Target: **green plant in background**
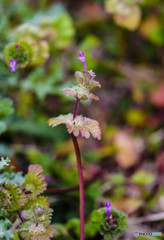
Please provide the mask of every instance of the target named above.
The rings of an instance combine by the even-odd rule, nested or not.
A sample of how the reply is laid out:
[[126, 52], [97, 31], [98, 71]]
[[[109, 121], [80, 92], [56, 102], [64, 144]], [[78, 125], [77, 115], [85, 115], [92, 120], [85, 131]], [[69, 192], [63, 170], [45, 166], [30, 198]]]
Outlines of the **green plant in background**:
[[94, 210], [92, 214], [92, 220], [93, 224], [97, 227], [101, 234], [104, 238], [105, 240], [109, 240], [114, 239], [124, 231], [127, 227], [127, 219], [126, 215], [122, 212], [117, 210], [118, 209], [111, 208], [110, 202], [107, 202], [106, 205], [106, 210], [105, 208], [101, 208], [97, 210]]
[[[5, 169], [10, 163], [10, 158], [1, 158], [0, 165], [0, 219], [0, 239], [7, 239], [5, 240], [14, 239], [19, 239], [19, 235], [24, 239], [30, 240], [31, 239], [49, 239], [54, 235], [55, 231], [55, 227], [52, 225], [50, 225], [52, 212], [53, 210], [48, 207], [49, 205], [46, 198], [39, 195], [46, 190], [47, 184], [45, 181], [45, 177], [43, 174], [43, 168], [39, 165], [31, 165], [29, 166], [27, 175], [23, 177], [21, 173], [13, 173], [13, 167], [10, 167], [9, 172], [5, 171]], [[19, 217], [22, 221], [18, 221]], [[16, 225], [16, 220], [18, 223]]]
[[54, 16], [44, 16], [40, 18], [38, 22], [38, 26], [30, 24], [23, 24], [19, 26], [19, 27], [15, 29], [14, 34], [13, 40], [14, 42], [7, 45], [4, 50], [4, 59], [7, 65], [10, 66], [10, 61], [15, 61], [16, 68], [25, 68], [25, 67], [41, 65], [45, 63], [49, 56], [58, 50], [66, 49], [71, 43], [75, 32], [74, 29], [71, 17], [66, 13], [59, 13]]
[[39, 25], [43, 32], [45, 36], [45, 38], [49, 44], [51, 53], [56, 52], [57, 49], [61, 49], [59, 50], [65, 49], [70, 45], [72, 41], [72, 37], [74, 36], [75, 32], [72, 20], [68, 13], [59, 13], [52, 16], [47, 16], [42, 18]]
[[7, 125], [5, 121], [3, 120], [7, 117], [11, 115], [14, 111], [13, 104], [11, 100], [6, 98], [2, 99], [0, 101], [0, 135], [7, 129]]

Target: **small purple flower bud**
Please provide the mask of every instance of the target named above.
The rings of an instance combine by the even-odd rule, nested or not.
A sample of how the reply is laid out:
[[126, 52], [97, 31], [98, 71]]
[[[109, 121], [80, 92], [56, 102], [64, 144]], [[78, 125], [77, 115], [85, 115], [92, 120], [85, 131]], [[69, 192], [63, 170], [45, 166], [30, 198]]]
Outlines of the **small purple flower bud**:
[[38, 214], [42, 214], [40, 213], [44, 212], [44, 208], [37, 207], [40, 205], [38, 203], [35, 208], [35, 213]]
[[11, 60], [9, 63], [11, 68], [11, 72], [15, 72], [16, 70], [15, 65], [16, 67], [17, 62], [15, 60]]
[[83, 64], [84, 70], [86, 73], [86, 63], [84, 55], [85, 54], [81, 51], [79, 51], [79, 56], [81, 57], [77, 58], [77, 62], [79, 59]]
[[110, 217], [111, 205], [109, 201], [106, 203], [106, 204], [107, 217], [109, 218]]
[[19, 49], [20, 48], [19, 45], [16, 45], [16, 48]]
[[79, 55], [80, 57], [84, 57], [84, 53], [81, 51], [79, 51]]

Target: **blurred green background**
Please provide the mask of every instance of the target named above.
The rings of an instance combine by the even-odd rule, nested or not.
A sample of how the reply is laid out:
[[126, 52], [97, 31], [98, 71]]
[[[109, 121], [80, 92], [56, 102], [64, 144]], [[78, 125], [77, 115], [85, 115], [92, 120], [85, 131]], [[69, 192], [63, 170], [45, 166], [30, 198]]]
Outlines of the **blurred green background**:
[[[85, 191], [86, 239], [101, 239], [89, 224], [89, 216], [95, 208], [103, 207], [108, 199], [113, 205], [129, 215], [129, 228], [119, 239], [133, 240], [133, 233], [137, 230], [150, 232], [163, 230], [163, 219], [152, 220], [151, 215], [164, 212], [164, 189], [163, 185], [164, 167], [164, 11], [164, 0], [131, 1], [127, 0], [96, 0], [77, 1], [67, 0], [60, 1], [40, 0], [0, 0], [0, 156], [10, 156], [17, 171], [27, 172], [27, 168], [30, 163], [43, 165], [49, 184], [48, 188], [70, 188], [78, 185], [78, 178], [75, 155], [72, 143], [64, 125], [54, 128], [48, 127], [47, 120], [51, 117], [69, 113], [73, 111], [75, 100], [65, 96], [60, 89], [76, 84], [74, 72], [83, 70], [81, 62], [77, 61], [79, 51], [84, 51], [88, 70], [93, 70], [96, 74], [96, 79], [103, 86], [95, 92], [100, 98], [99, 102], [84, 102], [80, 105], [79, 113], [99, 121], [102, 131], [102, 141], [97, 141], [91, 137], [88, 141], [79, 137], [79, 143], [81, 147], [84, 173], [86, 187]], [[77, 190], [67, 193], [47, 193], [51, 205], [54, 209], [54, 222], [57, 228], [56, 239], [78, 239], [78, 222], [70, 219], [79, 217], [79, 194]], [[11, 73], [9, 66], [9, 60], [11, 56], [10, 43], [21, 43], [26, 44], [27, 54], [32, 56], [29, 60], [25, 59], [19, 64], [16, 72]], [[147, 215], [151, 217], [148, 221], [143, 218]]]

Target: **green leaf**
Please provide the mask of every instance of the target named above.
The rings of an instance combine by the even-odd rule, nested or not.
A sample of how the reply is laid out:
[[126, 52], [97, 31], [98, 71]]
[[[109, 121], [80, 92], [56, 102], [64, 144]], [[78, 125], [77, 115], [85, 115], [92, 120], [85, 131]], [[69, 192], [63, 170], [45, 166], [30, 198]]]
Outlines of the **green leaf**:
[[13, 183], [6, 183], [4, 187], [0, 187], [0, 206], [5, 208], [7, 211], [12, 212], [17, 210], [21, 207], [27, 202], [27, 198], [25, 194], [22, 191], [22, 190], [17, 184]]
[[57, 237], [61, 237], [61, 235], [64, 236], [68, 236], [68, 232], [65, 226], [61, 224], [57, 223], [59, 224], [55, 224], [56, 230], [55, 239]]
[[70, 219], [67, 223], [66, 225], [68, 230], [71, 231], [79, 238], [80, 234], [80, 220], [76, 218], [72, 218], [74, 219]]
[[154, 180], [155, 176], [151, 173], [149, 173], [143, 170], [141, 170], [137, 171], [134, 175], [133, 173], [132, 179], [132, 182], [135, 183], [139, 185], [144, 185], [149, 184]]
[[39, 195], [46, 190], [47, 184], [45, 181], [45, 175], [43, 173], [44, 170], [43, 170], [42, 166], [35, 164], [37, 165], [31, 165], [28, 167], [28, 171], [27, 176], [25, 180], [21, 185], [21, 186], [24, 190], [32, 192], [29, 195], [28, 193], [28, 198], [33, 200]]
[[0, 134], [1, 134], [6, 131], [7, 127], [5, 122], [4, 121], [0, 121]]
[[45, 35], [49, 34], [49, 39], [48, 39], [50, 46], [50, 51], [54, 53], [55, 49], [65, 49], [70, 46], [71, 43], [74, 35], [75, 34], [75, 30], [74, 28], [72, 19], [69, 14], [65, 13], [60, 13], [62, 14], [57, 13], [59, 14], [54, 14], [50, 16], [44, 16], [41, 20], [40, 26]]
[[13, 183], [20, 184], [24, 182], [26, 177], [27, 176], [23, 176], [22, 173], [22, 172], [15, 173], [10, 171], [11, 172], [5, 172], [0, 175], [0, 183], [2, 184]]
[[14, 232], [14, 239], [12, 240], [19, 240], [20, 239], [18, 233], [16, 232]]
[[5, 218], [7, 219], [1, 220], [0, 221], [0, 238], [1, 238], [5, 239], [4, 238], [7, 240], [13, 239], [14, 236], [12, 231], [7, 229], [10, 227], [11, 227], [12, 224], [11, 223], [9, 220], [10, 219]]
[[7, 211], [3, 208], [1, 208], [0, 211], [0, 216], [6, 216], [7, 215]]
[[109, 218], [107, 217], [106, 208], [101, 208], [97, 210], [94, 210], [91, 216], [92, 223], [96, 226], [99, 231], [101, 235], [103, 235], [106, 240], [110, 240], [115, 238], [121, 234], [127, 227], [127, 219], [126, 215], [122, 212], [117, 210], [117, 209], [112, 208], [110, 213], [110, 217]]
[[1, 157], [0, 166], [0, 171], [5, 169], [5, 167], [9, 165], [10, 161], [11, 162], [9, 158], [3, 159], [5, 158]]
[[5, 144], [7, 143], [1, 143], [0, 146], [0, 156], [12, 156], [13, 154], [13, 149], [9, 146]]
[[14, 110], [12, 101], [9, 99], [4, 99], [0, 101], [0, 117], [6, 117], [12, 114]]
[[30, 207], [32, 208], [24, 212], [24, 216], [26, 220], [19, 228], [18, 231], [20, 232], [20, 236], [24, 239], [32, 239], [49, 240], [54, 236], [55, 232], [55, 227], [52, 225], [50, 225], [50, 222], [52, 215], [53, 210], [51, 208], [45, 207], [39, 204], [37, 204]]

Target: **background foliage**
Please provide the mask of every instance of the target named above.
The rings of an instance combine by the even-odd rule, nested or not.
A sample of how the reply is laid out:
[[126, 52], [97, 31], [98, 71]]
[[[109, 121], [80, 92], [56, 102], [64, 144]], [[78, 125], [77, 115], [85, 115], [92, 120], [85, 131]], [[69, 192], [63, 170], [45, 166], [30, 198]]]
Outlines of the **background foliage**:
[[[119, 239], [133, 239], [133, 232], [138, 231], [156, 232], [162, 231], [163, 219], [159, 213], [164, 212], [164, 190], [163, 186], [164, 164], [164, 131], [163, 127], [164, 121], [164, 72], [164, 0], [129, 1], [125, 0], [115, 2], [124, 2], [124, 8], [117, 8], [110, 5], [110, 1], [72, 1], [26, 0], [22, 1], [10, 0], [0, 0], [0, 7], [0, 135], [0, 155], [10, 157], [15, 167], [15, 171], [23, 171], [26, 175], [29, 164], [39, 164], [43, 167], [50, 189], [73, 187], [77, 186], [78, 180], [75, 157], [72, 142], [63, 125], [53, 129], [49, 128], [46, 122], [50, 117], [72, 112], [75, 100], [70, 101], [60, 89], [71, 86], [75, 83], [74, 70], [82, 70], [82, 64], [76, 61], [79, 50], [84, 52], [87, 63], [87, 69], [92, 69], [97, 75], [96, 79], [100, 82], [102, 87], [96, 91], [96, 95], [100, 98], [100, 102], [87, 102], [80, 106], [80, 113], [99, 121], [102, 129], [102, 142], [90, 138], [89, 140], [79, 139], [82, 152], [85, 181], [86, 219], [85, 235], [87, 240], [92, 239], [101, 239], [96, 230], [88, 220], [92, 211], [100, 207], [104, 207], [107, 200], [111, 201], [113, 206], [129, 215], [129, 226], [125, 233]], [[55, 193], [47, 192], [48, 200], [54, 210], [53, 222], [56, 227], [56, 239], [78, 239], [79, 232], [78, 209], [78, 190], [64, 193], [57, 192]], [[23, 44], [27, 58], [21, 58], [17, 72], [11, 73], [8, 63], [12, 54], [10, 43]], [[11, 225], [5, 221], [4, 227]]]

